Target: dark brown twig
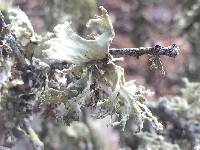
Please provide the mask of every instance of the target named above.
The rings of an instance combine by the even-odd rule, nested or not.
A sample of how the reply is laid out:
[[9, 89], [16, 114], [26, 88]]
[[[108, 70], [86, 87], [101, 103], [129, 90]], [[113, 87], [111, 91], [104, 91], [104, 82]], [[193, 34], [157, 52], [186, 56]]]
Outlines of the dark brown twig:
[[170, 45], [172, 46], [166, 47], [162, 47], [158, 45], [157, 45], [153, 47], [148, 47], [132, 48], [121, 48], [123, 49], [110, 48], [109, 51], [110, 54], [117, 57], [132, 56], [138, 58], [143, 55], [145, 54], [158, 55], [156, 56], [164, 55], [166, 56], [175, 58], [179, 53], [179, 47], [175, 44]]

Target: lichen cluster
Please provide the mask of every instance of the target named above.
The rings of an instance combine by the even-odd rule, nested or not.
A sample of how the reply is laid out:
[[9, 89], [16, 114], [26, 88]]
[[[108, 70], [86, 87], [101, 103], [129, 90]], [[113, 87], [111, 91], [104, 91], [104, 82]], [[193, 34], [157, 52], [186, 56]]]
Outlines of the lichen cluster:
[[[101, 15], [88, 21], [87, 27], [91, 27], [92, 24], [96, 24], [101, 29], [102, 33], [93, 37], [89, 40], [81, 37], [72, 30], [70, 22], [66, 21], [64, 24], [60, 24], [55, 27], [53, 32], [41, 36], [35, 33], [28, 19], [22, 11], [18, 9], [10, 9], [5, 11], [6, 17], [12, 25], [7, 25], [2, 15], [1, 24], [1, 70], [0, 74], [1, 80], [0, 84], [1, 90], [1, 111], [5, 116], [5, 128], [9, 131], [10, 135], [16, 138], [27, 136], [33, 144], [35, 149], [44, 149], [43, 145], [38, 136], [32, 128], [30, 124], [32, 118], [34, 119], [36, 115], [40, 114], [40, 119], [42, 123], [49, 122], [45, 119], [56, 121], [64, 126], [61, 132], [54, 127], [50, 130], [59, 132], [53, 137], [59, 136], [63, 131], [66, 132], [62, 137], [71, 136], [75, 136], [79, 138], [83, 132], [78, 132], [77, 128], [84, 129], [86, 133], [81, 140], [91, 141], [90, 148], [94, 150], [96, 144], [94, 135], [89, 123], [81, 117], [84, 108], [88, 113], [89, 118], [98, 119], [104, 118], [107, 116], [112, 116], [112, 120], [109, 126], [119, 127], [123, 131], [127, 129], [133, 133], [142, 131], [144, 120], [149, 120], [157, 131], [163, 127], [144, 104], [146, 97], [150, 92], [141, 86], [136, 86], [133, 81], [126, 82], [124, 76], [124, 70], [113, 62], [113, 57], [109, 52], [109, 47], [115, 34], [107, 12], [103, 7], [100, 7]], [[11, 148], [15, 143], [13, 140], [13, 144], [5, 143], [3, 145]], [[73, 123], [73, 121], [82, 121], [83, 125], [81, 122]], [[41, 139], [47, 139], [48, 134]], [[46, 128], [54, 124], [49, 123]], [[65, 125], [70, 125], [69, 129]], [[70, 146], [66, 144], [65, 148]]]
[[190, 82], [186, 79], [184, 79], [185, 85], [185, 87], [181, 89], [181, 96], [167, 97], [160, 98], [160, 100], [154, 103], [149, 104], [149, 107], [152, 111], [162, 122], [164, 126], [163, 135], [165, 139], [173, 143], [175, 143], [181, 147], [179, 148], [184, 150], [196, 148], [197, 149], [200, 144], [200, 140], [199, 142], [200, 136], [200, 123], [199, 112], [200, 114], [199, 107], [200, 103], [199, 98], [200, 93], [199, 87], [200, 89], [200, 83], [198, 82]]

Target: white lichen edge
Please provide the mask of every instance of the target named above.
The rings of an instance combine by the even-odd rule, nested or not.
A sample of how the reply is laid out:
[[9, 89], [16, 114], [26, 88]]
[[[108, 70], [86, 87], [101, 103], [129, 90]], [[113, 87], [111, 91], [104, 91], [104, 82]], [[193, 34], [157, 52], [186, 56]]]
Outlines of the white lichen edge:
[[94, 40], [87, 40], [81, 37], [76, 33], [73, 30], [71, 26], [70, 22], [66, 21], [64, 24], [60, 24], [55, 27], [54, 30], [53, 36], [48, 40], [44, 42], [45, 44], [46, 49], [42, 50], [42, 54], [43, 60], [49, 64], [50, 64], [54, 62], [59, 62], [64, 61], [78, 65], [82, 65], [89, 62], [102, 59], [106, 57], [110, 44], [113, 39], [115, 34], [113, 28], [112, 24], [109, 18], [109, 16], [106, 10], [101, 6], [100, 8], [102, 15], [90, 20], [87, 24], [87, 27], [91, 25], [92, 23], [96, 23], [99, 27], [103, 29], [103, 33], [100, 35], [96, 36]]

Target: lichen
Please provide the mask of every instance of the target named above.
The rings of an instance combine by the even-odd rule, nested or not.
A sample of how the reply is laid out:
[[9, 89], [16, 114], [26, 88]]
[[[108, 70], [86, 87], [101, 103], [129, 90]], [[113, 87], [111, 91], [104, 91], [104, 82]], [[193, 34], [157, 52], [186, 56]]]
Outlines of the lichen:
[[[108, 13], [105, 8], [100, 7], [101, 15], [88, 21], [87, 28], [94, 24], [101, 28], [102, 34], [92, 37], [95, 39], [88, 40], [81, 37], [73, 31], [69, 22], [67, 21], [63, 24], [57, 25], [52, 33], [48, 33], [43, 36], [37, 35], [34, 31], [28, 19], [22, 11], [18, 10], [9, 12], [8, 17], [11, 21], [11, 28], [5, 25], [7, 32], [1, 34], [5, 41], [2, 45], [2, 52], [6, 51], [5, 46], [10, 50], [10, 55], [14, 62], [11, 62], [7, 68], [5, 60], [10, 62], [10, 59], [7, 60], [5, 56], [1, 56], [2, 64], [2, 75], [7, 76], [1, 82], [1, 102], [2, 110], [6, 117], [5, 123], [9, 131], [16, 130], [19, 132], [16, 126], [21, 128], [28, 137], [35, 148], [38, 144], [42, 149], [43, 144], [32, 128], [28, 126], [27, 120], [32, 121], [33, 114], [40, 113], [43, 121], [47, 120], [56, 121], [62, 125], [62, 129], [58, 131], [60, 135], [62, 131], [68, 136], [76, 139], [81, 137], [88, 142], [98, 143], [88, 122], [83, 119], [81, 120], [83, 113], [83, 108], [88, 111], [88, 118], [97, 119], [101, 119], [112, 115], [112, 120], [109, 126], [121, 128], [122, 132], [129, 131], [133, 134], [142, 130], [144, 121], [149, 120], [157, 131], [163, 128], [162, 126], [145, 105], [146, 97], [150, 92], [141, 86], [136, 86], [133, 81], [126, 82], [123, 68], [117, 65], [113, 61], [113, 57], [109, 52], [109, 48], [115, 34]], [[26, 44], [22, 43], [24, 37], [28, 41]], [[8, 81], [13, 86], [6, 86]], [[22, 44], [27, 51], [23, 52]], [[78, 132], [77, 127], [80, 131], [84, 130], [86, 132]], [[79, 122], [75, 123], [72, 121], [82, 121], [83, 123]], [[53, 126], [51, 130], [56, 130]], [[71, 125], [67, 128], [65, 125]], [[21, 14], [24, 18], [19, 17]], [[90, 139], [87, 138], [89, 133]], [[32, 139], [36, 137], [36, 140]]]
[[99, 24], [100, 28], [103, 28], [103, 33], [95, 38], [95, 40], [87, 40], [81, 37], [74, 32], [71, 27], [70, 22], [66, 21], [64, 24], [60, 24], [55, 27], [50, 39], [46, 41], [41, 41], [45, 43], [44, 44], [43, 46], [48, 48], [41, 51], [37, 51], [35, 54], [36, 57], [43, 56], [43, 60], [48, 62], [47, 63], [59, 62], [64, 61], [78, 65], [80, 65], [105, 58], [108, 53], [108, 46], [109, 48], [111, 42], [114, 37], [114, 31], [110, 20], [107, 11], [102, 7], [100, 7], [103, 14], [96, 19], [93, 19], [88, 22], [88, 27], [91, 23], [95, 23]]

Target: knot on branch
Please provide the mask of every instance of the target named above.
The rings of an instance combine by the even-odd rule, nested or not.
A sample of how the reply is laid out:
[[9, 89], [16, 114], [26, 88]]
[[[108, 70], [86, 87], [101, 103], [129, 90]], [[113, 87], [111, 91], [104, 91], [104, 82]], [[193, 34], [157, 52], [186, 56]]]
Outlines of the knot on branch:
[[175, 57], [174, 58], [179, 54], [179, 49], [178, 45], [174, 44], [173, 44], [170, 46], [165, 48], [164, 46], [162, 49], [162, 47], [158, 45], [157, 44], [154, 48], [155, 51], [154, 51], [156, 55], [163, 55], [171, 57]]
[[159, 51], [163, 48], [159, 45], [155, 45], [154, 49], [153, 50], [154, 55], [155, 54], [159, 53]]

